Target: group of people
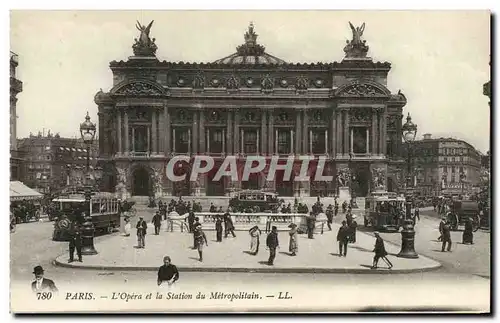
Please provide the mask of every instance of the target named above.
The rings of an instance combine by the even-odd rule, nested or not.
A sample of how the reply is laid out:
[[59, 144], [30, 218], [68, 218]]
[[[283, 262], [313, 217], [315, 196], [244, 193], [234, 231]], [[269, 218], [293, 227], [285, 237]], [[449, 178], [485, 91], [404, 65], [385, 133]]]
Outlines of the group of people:
[[[441, 221], [439, 225], [439, 231], [440, 235], [437, 240], [442, 243], [441, 251], [445, 253], [445, 250], [449, 252], [451, 251], [452, 243], [451, 234], [452, 224], [450, 220], [446, 217], [442, 217]], [[469, 217], [466, 220], [464, 224], [464, 230], [462, 234], [462, 244], [473, 244], [473, 219]]]

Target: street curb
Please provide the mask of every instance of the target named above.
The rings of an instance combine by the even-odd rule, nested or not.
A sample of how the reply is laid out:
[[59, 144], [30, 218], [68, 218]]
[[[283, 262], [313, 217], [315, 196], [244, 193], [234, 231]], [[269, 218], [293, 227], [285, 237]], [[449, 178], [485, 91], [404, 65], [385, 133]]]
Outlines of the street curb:
[[[202, 268], [198, 267], [189, 267], [177, 266], [179, 271], [188, 272], [226, 272], [249, 273], [315, 273], [322, 274], [333, 273], [337, 274], [341, 273], [362, 274], [399, 274], [425, 272], [436, 270], [442, 267], [441, 263], [437, 262], [437, 265], [431, 267], [410, 269], [373, 270], [369, 269], [343, 268], [308, 268], [304, 267], [286, 268], [249, 268], [239, 267], [235, 268], [219, 267]], [[54, 259], [53, 264], [60, 267], [77, 269], [98, 270], [132, 271], [157, 271], [159, 267], [148, 267], [116, 266], [86, 265], [64, 263]]]

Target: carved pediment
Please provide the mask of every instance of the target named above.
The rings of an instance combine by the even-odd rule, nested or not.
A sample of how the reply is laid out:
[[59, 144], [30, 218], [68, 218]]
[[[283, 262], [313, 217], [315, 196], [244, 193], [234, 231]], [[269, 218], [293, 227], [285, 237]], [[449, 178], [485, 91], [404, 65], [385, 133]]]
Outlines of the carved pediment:
[[342, 97], [385, 97], [390, 95], [390, 93], [380, 85], [380, 86], [374, 84], [366, 83], [353, 83], [342, 87], [338, 88], [336, 95]]
[[368, 108], [365, 109], [362, 108], [358, 109], [353, 109], [349, 111], [350, 121], [352, 123], [367, 123], [372, 121], [372, 110]]
[[122, 86], [117, 89], [114, 93], [115, 95], [136, 96], [161, 96], [165, 94], [159, 87], [161, 87], [160, 85], [156, 86], [155, 85], [143, 82], [132, 82], [134, 83], [129, 83]]
[[312, 124], [323, 124], [328, 122], [328, 118], [324, 110], [321, 110], [317, 109], [319, 110], [314, 110], [309, 113], [309, 123]]
[[274, 123], [279, 124], [294, 124], [293, 114], [292, 111], [288, 111], [284, 109], [280, 109], [274, 112]]
[[245, 124], [252, 124], [259, 123], [261, 120], [261, 114], [253, 111], [246, 111], [242, 116], [241, 122]]
[[191, 112], [187, 110], [183, 109], [177, 109], [172, 115], [172, 122], [175, 123], [181, 124], [186, 123], [190, 123], [194, 120], [193, 119]]

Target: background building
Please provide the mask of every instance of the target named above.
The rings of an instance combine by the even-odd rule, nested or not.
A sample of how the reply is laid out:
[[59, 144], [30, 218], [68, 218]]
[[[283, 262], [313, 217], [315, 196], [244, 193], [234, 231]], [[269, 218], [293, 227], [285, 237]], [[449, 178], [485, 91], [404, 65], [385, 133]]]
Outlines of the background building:
[[[402, 110], [407, 98], [400, 92], [392, 94], [386, 86], [391, 64], [387, 62], [375, 62], [367, 56], [368, 46], [353, 27], [353, 39], [344, 47], [345, 57], [341, 62], [309, 64], [289, 63], [268, 53], [258, 41], [252, 24], [244, 36], [244, 43], [236, 48], [235, 53], [210, 63], [192, 63], [159, 61], [156, 57], [156, 45], [146, 32], [142, 33], [134, 45], [134, 56], [125, 61], [114, 61], [109, 64], [113, 74], [113, 88], [108, 92], [99, 91], [94, 97], [99, 110], [100, 156], [104, 171], [103, 181], [108, 190], [117, 191], [125, 197], [132, 195], [223, 195], [235, 189], [246, 188], [267, 188], [285, 196], [333, 195], [336, 191], [336, 182], [305, 182], [283, 181], [283, 174], [279, 172], [273, 182], [266, 182], [266, 170], [244, 182], [231, 182], [229, 177], [218, 182], [211, 181], [217, 169], [203, 177], [197, 182], [170, 182], [165, 175], [165, 165], [176, 154], [208, 154], [218, 158], [217, 168], [225, 155], [237, 155], [239, 170], [243, 167], [244, 157], [250, 155], [281, 155], [284, 162], [289, 155], [303, 155], [326, 156], [328, 160], [324, 174], [334, 176], [341, 173], [351, 175], [354, 192], [357, 196], [365, 196], [373, 188], [397, 190], [400, 176], [398, 169], [404, 161], [401, 157], [402, 141], [401, 136]], [[180, 174], [189, 172], [191, 166], [187, 164], [178, 168]], [[298, 163], [292, 172], [294, 177], [299, 171]], [[310, 177], [314, 177], [314, 167], [311, 167]]]
[[424, 139], [413, 142], [412, 156], [413, 154], [413, 163], [412, 167], [415, 171], [416, 190], [422, 195], [429, 196], [434, 196], [443, 194], [448, 195], [452, 195], [464, 193], [471, 193], [481, 180], [481, 155], [473, 146], [462, 140], [451, 138], [432, 138], [431, 134], [424, 134]]
[[[31, 134], [28, 138], [18, 139], [18, 147], [25, 157], [24, 162], [25, 184], [37, 190], [42, 193], [56, 193], [68, 186], [76, 186], [84, 184], [87, 156], [87, 146], [83, 143], [81, 139], [69, 138], [61, 138], [58, 134], [52, 135], [49, 130], [46, 135], [39, 132], [36, 136]], [[91, 170], [93, 171], [96, 165], [98, 152], [98, 145], [96, 140], [90, 151], [90, 160]]]
[[23, 83], [16, 78], [16, 69], [19, 63], [17, 54], [10, 52], [10, 181], [22, 181], [22, 157], [17, 148], [17, 111], [16, 107], [17, 103], [17, 95], [23, 91]]

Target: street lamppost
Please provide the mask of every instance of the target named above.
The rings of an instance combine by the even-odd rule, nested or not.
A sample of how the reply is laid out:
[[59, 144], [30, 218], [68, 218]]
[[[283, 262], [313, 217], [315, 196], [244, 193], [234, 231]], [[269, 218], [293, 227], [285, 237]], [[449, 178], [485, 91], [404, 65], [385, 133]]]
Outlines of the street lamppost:
[[459, 177], [461, 185], [461, 192], [462, 198], [463, 200], [464, 188], [464, 182], [466, 178], [466, 176], [464, 172], [462, 171], [459, 175]]
[[96, 133], [96, 125], [90, 121], [90, 119], [88, 111], [84, 122], [80, 124], [80, 131], [83, 142], [87, 145], [86, 175], [85, 192], [84, 194], [86, 203], [85, 215], [82, 232], [82, 255], [94, 255], [98, 253], [94, 247], [94, 234], [95, 230], [90, 213], [90, 206], [92, 194], [92, 187], [90, 181], [90, 149]]
[[412, 219], [411, 218], [411, 210], [412, 204], [411, 200], [413, 183], [411, 175], [411, 171], [412, 145], [415, 140], [417, 131], [417, 125], [413, 124], [411, 120], [411, 116], [408, 114], [406, 123], [402, 127], [402, 136], [407, 145], [407, 150], [408, 154], [407, 159], [406, 196], [406, 210], [404, 223], [402, 233], [401, 231], [402, 241], [401, 250], [398, 255], [398, 257], [407, 258], [417, 258], [419, 257], [414, 248], [414, 243], [415, 233]]

